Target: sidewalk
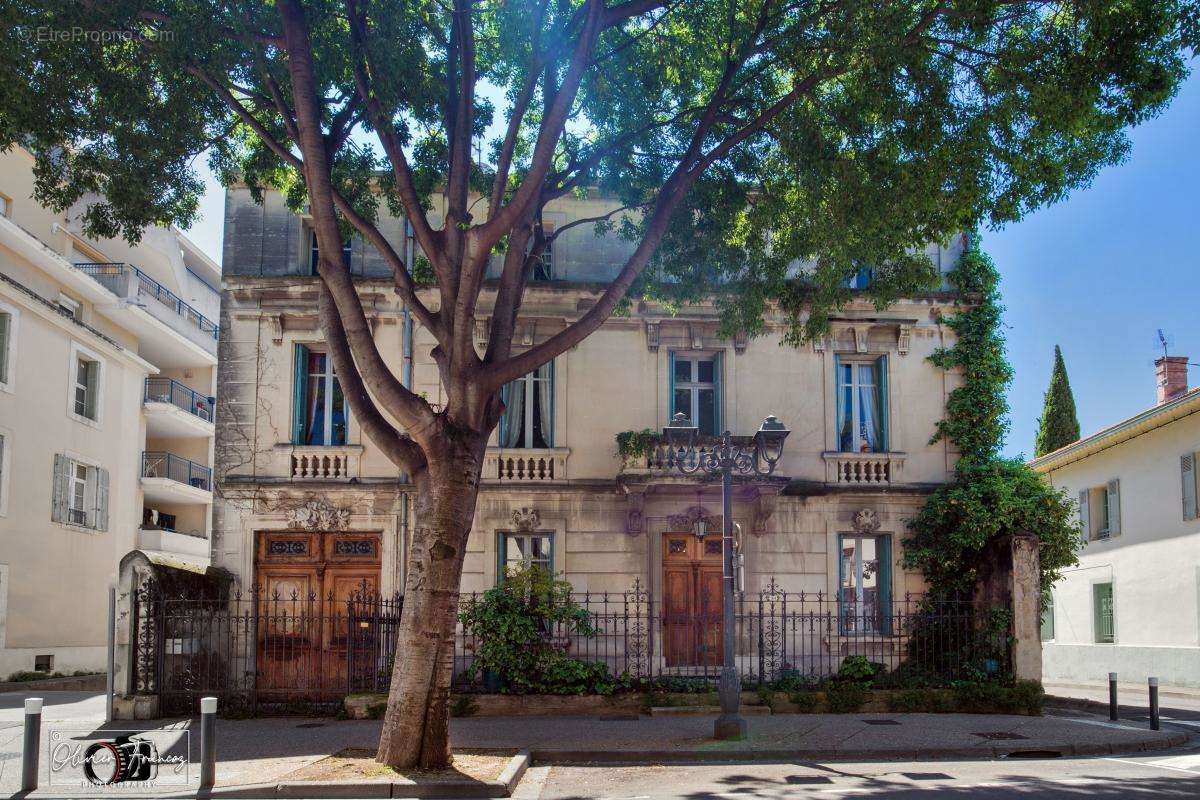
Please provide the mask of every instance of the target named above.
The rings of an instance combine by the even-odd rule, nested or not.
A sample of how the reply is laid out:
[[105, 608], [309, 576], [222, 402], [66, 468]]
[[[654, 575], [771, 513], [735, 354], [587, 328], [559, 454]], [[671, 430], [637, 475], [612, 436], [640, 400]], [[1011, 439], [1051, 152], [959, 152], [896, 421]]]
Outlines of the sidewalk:
[[[1182, 745], [1188, 735], [1169, 731], [1154, 732], [1128, 723], [1113, 724], [1093, 715], [1033, 717], [995, 715], [859, 714], [855, 715], [779, 715], [750, 717], [748, 739], [735, 742], [711, 741], [713, 716], [606, 719], [591, 717], [485, 717], [452, 719], [452, 738], [455, 749], [529, 750], [535, 763], [626, 762], [656, 763], [674, 761], [989, 759], [1020, 751], [1072, 755], [1131, 753]], [[380, 733], [380, 722], [292, 717], [217, 721], [217, 794], [224, 794], [238, 785], [286, 784], [290, 773], [346, 748], [375, 748]], [[0, 754], [0, 796], [15, 791], [19, 782], [20, 731], [7, 726]], [[194, 782], [199, 749], [196, 720], [165, 720], [145, 725], [184, 741], [188, 728], [193, 728], [190, 747]], [[46, 788], [34, 796], [69, 796], [73, 792]], [[112, 727], [132, 727], [126, 722]]]
[[[1043, 684], [1046, 693], [1049, 697], [1091, 701], [1108, 706], [1108, 683], [1065, 683], [1048, 682]], [[1200, 688], [1165, 686], [1160, 686], [1159, 693], [1160, 706], [1164, 711], [1168, 709], [1200, 713]], [[1123, 707], [1148, 708], [1148, 688], [1146, 683], [1126, 683], [1118, 681], [1118, 704]]]

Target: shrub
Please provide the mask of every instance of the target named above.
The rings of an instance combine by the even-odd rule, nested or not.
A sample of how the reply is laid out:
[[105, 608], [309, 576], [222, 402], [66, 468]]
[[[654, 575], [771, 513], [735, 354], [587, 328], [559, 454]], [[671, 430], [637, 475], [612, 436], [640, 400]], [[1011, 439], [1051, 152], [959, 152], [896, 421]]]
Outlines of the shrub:
[[451, 702], [450, 709], [450, 715], [453, 717], [466, 717], [474, 715], [478, 709], [477, 703], [474, 697], [468, 694], [460, 694], [454, 696]]
[[898, 691], [890, 695], [887, 702], [888, 710], [897, 713], [939, 713], [949, 710], [950, 704], [942, 691], [929, 688], [914, 688]]
[[796, 713], [811, 713], [815, 712], [819, 705], [819, 697], [815, 692], [807, 691], [799, 691], [789, 694], [788, 700], [796, 707]]
[[862, 683], [847, 681], [830, 683], [826, 690], [826, 696], [829, 709], [832, 713], [853, 713], [858, 711], [868, 700], [870, 693], [869, 687]]
[[794, 669], [785, 669], [780, 671], [779, 676], [767, 685], [774, 690], [782, 692], [796, 692], [811, 691], [819, 685], [819, 680], [813, 676], [805, 675]]
[[1013, 697], [1014, 706], [1025, 713], [1032, 715], [1040, 715], [1043, 711], [1045, 696], [1045, 692], [1040, 682], [1027, 680], [1017, 682], [1010, 691]]

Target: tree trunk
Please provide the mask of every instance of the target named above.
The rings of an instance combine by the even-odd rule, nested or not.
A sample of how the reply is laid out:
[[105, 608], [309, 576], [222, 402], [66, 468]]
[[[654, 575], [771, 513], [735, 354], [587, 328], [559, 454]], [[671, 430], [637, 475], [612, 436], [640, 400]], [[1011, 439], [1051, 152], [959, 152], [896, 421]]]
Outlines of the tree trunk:
[[390, 693], [376, 761], [397, 768], [440, 768], [450, 765], [448, 707], [462, 563], [473, 519], [487, 437], [453, 431], [444, 436], [445, 445], [429, 456], [427, 466], [415, 479], [417, 490], [416, 509]]

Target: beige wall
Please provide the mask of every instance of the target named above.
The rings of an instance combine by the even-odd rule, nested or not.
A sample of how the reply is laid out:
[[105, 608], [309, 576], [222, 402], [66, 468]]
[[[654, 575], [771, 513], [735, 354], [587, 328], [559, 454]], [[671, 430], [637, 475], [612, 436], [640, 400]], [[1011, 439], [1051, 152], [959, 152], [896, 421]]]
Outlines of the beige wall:
[[[1200, 451], [1200, 412], [1198, 408], [1180, 419], [1047, 473], [1047, 479], [1076, 499], [1080, 490], [1104, 486], [1113, 479], [1120, 480], [1120, 532], [1108, 539], [1088, 541], [1080, 552], [1080, 566], [1067, 571], [1054, 589], [1054, 638], [1045, 648], [1046, 680], [1105, 680], [1109, 671], [1118, 671], [1121, 680], [1143, 683], [1148, 676], [1157, 676], [1165, 684], [1200, 686], [1200, 519], [1183, 519], [1181, 456]], [[1092, 588], [1095, 583], [1112, 583], [1116, 640], [1110, 644], [1096, 644]]]

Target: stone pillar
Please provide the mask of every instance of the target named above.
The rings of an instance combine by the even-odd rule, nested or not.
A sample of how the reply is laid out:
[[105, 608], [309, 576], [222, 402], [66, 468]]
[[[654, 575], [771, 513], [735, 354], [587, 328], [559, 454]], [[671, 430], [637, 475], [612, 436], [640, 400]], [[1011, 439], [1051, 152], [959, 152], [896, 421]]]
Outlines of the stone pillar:
[[980, 616], [991, 608], [1006, 608], [1012, 611], [1012, 626], [1010, 632], [1013, 641], [1010, 657], [1012, 670], [1016, 679], [1042, 681], [1042, 651], [1040, 633], [1040, 574], [1039, 541], [1035, 535], [1023, 532], [999, 537], [991, 541], [984, 550], [982, 562], [977, 574], [974, 602]]

